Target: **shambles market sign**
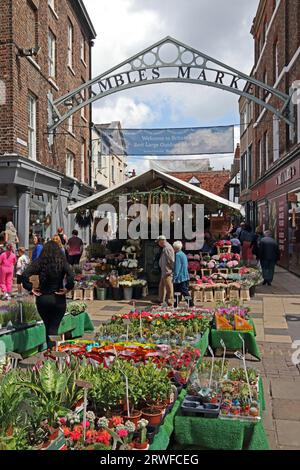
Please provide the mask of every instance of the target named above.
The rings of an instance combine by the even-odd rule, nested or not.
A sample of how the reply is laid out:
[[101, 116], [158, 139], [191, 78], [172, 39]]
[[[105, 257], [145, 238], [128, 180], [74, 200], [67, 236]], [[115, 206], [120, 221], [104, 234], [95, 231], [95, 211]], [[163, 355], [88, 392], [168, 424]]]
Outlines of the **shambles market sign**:
[[148, 68], [137, 70], [129, 71], [117, 74], [99, 81], [98, 84], [100, 93], [103, 93], [114, 88], [118, 88], [147, 81], [155, 82], [163, 78], [166, 82], [168, 79], [173, 82], [186, 80], [190, 82], [208, 82], [216, 86], [221, 85], [221, 86], [240, 90], [239, 83], [242, 85], [245, 81], [240, 79], [238, 75], [234, 75], [224, 71], [217, 71], [204, 68], [179, 66], [177, 67], [168, 67], [168, 76], [165, 75], [166, 69], [157, 67], [149, 69]]

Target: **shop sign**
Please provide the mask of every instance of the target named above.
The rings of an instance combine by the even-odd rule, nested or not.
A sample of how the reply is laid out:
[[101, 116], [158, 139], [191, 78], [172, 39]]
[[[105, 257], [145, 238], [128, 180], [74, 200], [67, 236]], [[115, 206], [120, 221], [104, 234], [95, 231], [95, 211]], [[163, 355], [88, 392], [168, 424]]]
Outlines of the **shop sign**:
[[276, 185], [279, 185], [277, 186], [284, 184], [292, 179], [296, 174], [296, 167], [294, 166], [292, 166], [285, 169], [285, 170], [280, 173], [276, 179]]

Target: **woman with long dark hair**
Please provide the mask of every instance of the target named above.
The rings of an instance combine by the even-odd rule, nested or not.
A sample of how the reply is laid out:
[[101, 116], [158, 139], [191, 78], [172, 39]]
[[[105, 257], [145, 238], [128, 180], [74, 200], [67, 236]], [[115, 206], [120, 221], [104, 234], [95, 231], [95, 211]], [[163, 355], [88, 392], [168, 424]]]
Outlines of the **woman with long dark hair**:
[[[55, 242], [51, 241], [45, 245], [40, 257], [25, 270], [22, 276], [22, 286], [36, 297], [36, 301], [37, 309], [45, 325], [46, 331], [47, 343], [49, 348], [54, 345], [50, 340], [49, 336], [57, 335], [60, 324], [66, 312], [66, 293], [74, 288], [74, 275], [63, 253]], [[34, 275], [39, 276], [39, 290], [34, 289], [29, 278]]]

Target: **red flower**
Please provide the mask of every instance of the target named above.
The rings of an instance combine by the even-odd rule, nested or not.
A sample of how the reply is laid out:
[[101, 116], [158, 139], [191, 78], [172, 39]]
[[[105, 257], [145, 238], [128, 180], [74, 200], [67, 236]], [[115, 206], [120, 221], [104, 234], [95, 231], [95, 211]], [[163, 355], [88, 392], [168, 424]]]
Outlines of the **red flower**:
[[67, 427], [63, 427], [62, 429], [64, 433], [64, 435], [66, 439], [70, 437], [71, 432], [69, 428]]
[[71, 438], [73, 442], [75, 442], [79, 441], [81, 437], [81, 433], [74, 431], [70, 433], [70, 438]]
[[124, 422], [123, 421], [122, 417], [116, 416], [114, 417], [112, 417], [109, 421], [109, 427], [112, 428], [120, 425]]
[[97, 443], [102, 443], [106, 446], [109, 446], [110, 442], [112, 437], [111, 436], [106, 430], [98, 432], [98, 434], [96, 440]]

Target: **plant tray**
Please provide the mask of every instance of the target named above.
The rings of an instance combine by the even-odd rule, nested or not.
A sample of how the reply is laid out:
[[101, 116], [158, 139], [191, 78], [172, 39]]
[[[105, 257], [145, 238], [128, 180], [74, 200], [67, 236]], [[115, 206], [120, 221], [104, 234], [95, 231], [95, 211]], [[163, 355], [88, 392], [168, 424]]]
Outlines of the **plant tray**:
[[218, 418], [220, 411], [221, 402], [215, 403], [214, 404], [210, 403], [204, 403], [199, 397], [191, 396], [186, 396], [181, 406], [181, 409], [184, 415], [194, 416], [208, 418]]

